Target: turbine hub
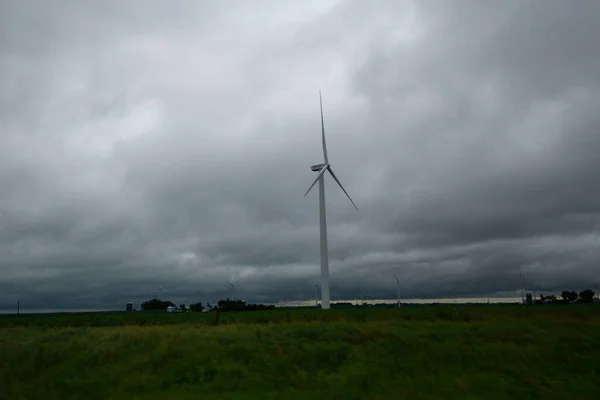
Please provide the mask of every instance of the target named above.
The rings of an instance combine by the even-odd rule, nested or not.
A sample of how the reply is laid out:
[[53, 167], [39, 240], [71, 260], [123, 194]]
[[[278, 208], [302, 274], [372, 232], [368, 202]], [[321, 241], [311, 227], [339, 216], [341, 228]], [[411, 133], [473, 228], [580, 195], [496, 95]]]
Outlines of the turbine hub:
[[319, 164], [311, 166], [311, 170], [317, 172], [321, 171], [327, 164], [325, 163], [321, 164]]

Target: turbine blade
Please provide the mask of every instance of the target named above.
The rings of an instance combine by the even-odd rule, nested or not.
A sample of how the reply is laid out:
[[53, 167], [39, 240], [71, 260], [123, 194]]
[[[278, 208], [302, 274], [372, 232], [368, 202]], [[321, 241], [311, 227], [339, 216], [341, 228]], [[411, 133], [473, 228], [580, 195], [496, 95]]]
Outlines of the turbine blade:
[[320, 103], [321, 124], [322, 126], [322, 144], [325, 164], [329, 163], [328, 162], [328, 157], [326, 144], [325, 133], [324, 125], [323, 108], [322, 100], [321, 91], [319, 91]]
[[348, 193], [344, 188], [339, 180], [329, 165], [328, 169], [330, 173], [334, 179], [338, 184], [353, 205], [356, 210], [359, 211], [358, 208]]
[[329, 167], [328, 166], [324, 166], [320, 171], [318, 175], [314, 181], [306, 192], [304, 196], [305, 198], [306, 196], [318, 181], [325, 172]]

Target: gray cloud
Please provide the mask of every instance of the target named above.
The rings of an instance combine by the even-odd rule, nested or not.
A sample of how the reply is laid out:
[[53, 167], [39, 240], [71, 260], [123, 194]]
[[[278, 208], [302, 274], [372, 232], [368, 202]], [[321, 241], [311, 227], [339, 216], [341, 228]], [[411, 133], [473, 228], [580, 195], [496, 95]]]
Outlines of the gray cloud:
[[163, 297], [179, 302], [217, 300], [228, 292], [227, 280], [242, 276], [236, 295], [255, 302], [313, 297], [312, 287], [319, 274], [317, 193], [301, 196], [314, 177], [308, 166], [321, 160], [317, 90], [322, 88], [330, 157], [336, 172], [362, 211], [357, 214], [342, 193], [328, 180], [327, 185], [332, 295], [340, 299], [357, 297], [363, 288], [368, 297], [395, 297], [395, 274], [401, 273], [403, 297], [485, 296], [495, 293], [517, 294], [519, 269], [524, 271], [528, 289], [542, 291], [591, 288], [599, 281], [598, 239], [600, 192], [595, 188], [600, 172], [598, 46], [600, 7], [597, 2], [521, 1], [381, 1], [371, 4], [353, 0], [217, 3], [185, 1], [167, 7], [159, 2], [104, 2], [100, 5], [66, 1], [5, 1], [0, 6], [0, 284], [0, 309], [10, 307], [18, 299], [34, 308], [110, 308], [152, 297], [163, 284]]

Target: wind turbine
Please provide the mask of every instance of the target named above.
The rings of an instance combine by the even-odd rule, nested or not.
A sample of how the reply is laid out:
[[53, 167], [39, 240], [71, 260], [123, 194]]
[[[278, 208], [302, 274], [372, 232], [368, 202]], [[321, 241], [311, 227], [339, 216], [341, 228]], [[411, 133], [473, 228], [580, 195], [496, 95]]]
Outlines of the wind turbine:
[[520, 274], [521, 288], [521, 292], [522, 304], [525, 304], [525, 298], [524, 283], [524, 279], [523, 274], [521, 269]]
[[302, 305], [302, 301], [301, 299], [302, 293], [300, 292], [295, 293], [297, 294], [298, 303], [298, 307], [301, 307]]
[[[240, 279], [240, 277], [239, 276], [235, 282], [236, 283], [232, 283], [228, 281], [227, 282], [231, 287], [232, 288], [228, 291], [231, 292], [233, 294], [234, 291]], [[232, 295], [232, 299], [230, 300], [234, 300]]]
[[315, 305], [317, 309], [318, 307], [318, 293], [320, 286], [318, 283], [312, 286], [315, 287]]
[[400, 302], [400, 280], [399, 276], [394, 276], [396, 280], [397, 284], [397, 306], [399, 309], [401, 305]]
[[159, 301], [163, 290], [163, 286], [162, 285], [155, 290], [159, 291], [159, 297], [158, 299]]
[[317, 182], [319, 182], [319, 203], [320, 225], [320, 246], [321, 264], [320, 268], [321, 276], [321, 287], [322, 309], [330, 309], [330, 297], [329, 274], [326, 217], [325, 194], [325, 189], [324, 178], [325, 172], [329, 172], [330, 174], [346, 195], [356, 210], [358, 211], [358, 208], [342, 185], [332, 169], [328, 159], [325, 135], [324, 124], [322, 100], [321, 91], [319, 91], [320, 103], [320, 110], [322, 130], [322, 143], [324, 163], [311, 166], [312, 171], [318, 172], [317, 177], [303, 196], [307, 195]]

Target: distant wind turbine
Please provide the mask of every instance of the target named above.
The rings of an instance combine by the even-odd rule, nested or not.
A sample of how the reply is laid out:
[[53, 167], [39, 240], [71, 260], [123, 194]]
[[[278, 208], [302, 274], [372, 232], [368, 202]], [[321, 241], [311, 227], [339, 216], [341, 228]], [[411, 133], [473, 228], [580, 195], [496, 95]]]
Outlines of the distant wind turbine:
[[319, 201], [320, 223], [320, 243], [321, 265], [321, 285], [322, 309], [330, 309], [330, 297], [329, 274], [326, 217], [325, 195], [324, 174], [328, 171], [346, 195], [356, 210], [358, 211], [358, 208], [333, 171], [329, 163], [328, 158], [325, 135], [321, 91], [319, 91], [320, 101], [320, 107], [322, 131], [322, 143], [324, 163], [311, 166], [312, 171], [318, 172], [318, 175], [312, 184], [303, 196], [307, 195], [317, 182], [319, 182]]
[[233, 300], [233, 293], [240, 279], [240, 277], [238, 277], [234, 283], [227, 281], [227, 282], [231, 287], [229, 291], [231, 294], [232, 292], [232, 296], [231, 300]]
[[156, 289], [159, 293], [158, 297], [159, 301], [163, 290], [163, 286], [162, 285]]
[[400, 280], [399, 276], [395, 276], [395, 277], [397, 284], [397, 307], [399, 308], [401, 307], [400, 298]]
[[315, 305], [317, 309], [318, 307], [318, 293], [320, 286], [318, 283], [312, 286], [315, 287]]
[[521, 294], [522, 304], [525, 304], [525, 294], [524, 283], [524, 279], [523, 274], [521, 269], [520, 274], [521, 290]]

